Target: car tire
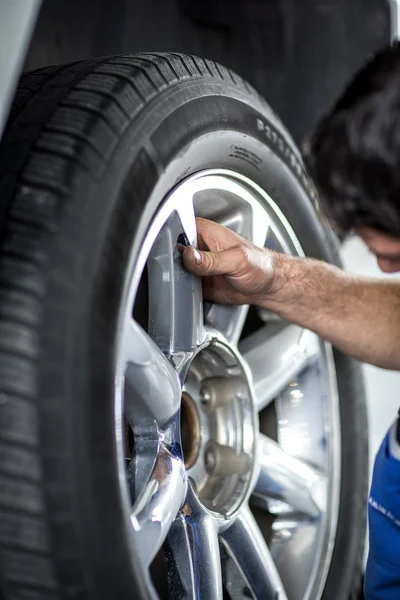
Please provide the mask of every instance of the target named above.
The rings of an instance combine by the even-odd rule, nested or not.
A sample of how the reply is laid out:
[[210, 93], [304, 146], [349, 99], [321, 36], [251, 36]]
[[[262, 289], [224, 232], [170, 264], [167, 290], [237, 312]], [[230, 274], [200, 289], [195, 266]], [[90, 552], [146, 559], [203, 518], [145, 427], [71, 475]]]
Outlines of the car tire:
[[[16, 98], [17, 109], [0, 145], [0, 521], [0, 589], [4, 600], [51, 598], [98, 599], [155, 597], [137, 547], [132, 547], [121, 480], [115, 432], [115, 371], [121, 299], [131, 265], [136, 261], [152, 221], [167, 194], [198, 173], [219, 168], [250, 180], [272, 198], [295, 233], [306, 255], [340, 265], [335, 239], [317, 215], [314, 190], [290, 136], [260, 95], [237, 75], [210, 60], [175, 54], [142, 54], [99, 59], [60, 67], [39, 80], [33, 74], [23, 76]], [[335, 350], [334, 355], [339, 402], [341, 442], [340, 500], [333, 552], [326, 574], [319, 573], [323, 586], [316, 585], [309, 600], [356, 597], [360, 587], [365, 530], [365, 504], [368, 476], [367, 423], [360, 368], [352, 360]], [[171, 598], [192, 597], [183, 595], [171, 583]], [[27, 81], [39, 82], [26, 95]]]

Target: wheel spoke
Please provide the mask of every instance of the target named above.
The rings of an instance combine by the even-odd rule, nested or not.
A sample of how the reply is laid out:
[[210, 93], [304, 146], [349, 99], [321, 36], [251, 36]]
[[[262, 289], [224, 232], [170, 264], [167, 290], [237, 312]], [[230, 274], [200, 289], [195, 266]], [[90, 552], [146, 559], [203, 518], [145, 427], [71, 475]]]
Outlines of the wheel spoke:
[[[265, 247], [273, 251], [287, 254], [291, 254], [293, 251], [293, 249], [286, 239], [283, 236], [281, 231], [277, 228], [272, 225], [268, 230], [265, 245]], [[293, 245], [293, 240], [291, 240], [291, 241]]]
[[185, 469], [181, 460], [173, 455], [162, 445], [156, 460], [152, 474], [149, 481], [140, 495], [133, 508], [131, 519], [134, 534], [133, 541], [137, 549], [137, 555], [144, 566], [148, 567], [161, 547], [172, 524], [176, 518], [178, 512], [185, 500], [187, 488], [187, 478]]
[[282, 392], [291, 381], [309, 365], [314, 361], [320, 352], [319, 340], [315, 334], [294, 325], [283, 325], [279, 323], [270, 323], [247, 338], [240, 346], [240, 350], [251, 371], [254, 387], [257, 407], [260, 412], [264, 408]]
[[271, 553], [287, 594], [290, 600], [301, 600], [306, 596], [306, 592], [310, 582], [310, 573], [315, 565], [316, 552], [318, 552], [319, 526], [317, 522], [309, 521], [301, 521], [284, 517], [276, 517], [272, 527], [271, 537], [273, 541], [271, 545]]
[[170, 597], [177, 598], [184, 598], [190, 600], [201, 600], [205, 599], [222, 600], [223, 596], [220, 551], [216, 524], [212, 518], [204, 513], [199, 512], [190, 516], [185, 516], [182, 512], [175, 521], [170, 531], [165, 548], [165, 552], [170, 576]]
[[327, 478], [322, 473], [305, 462], [291, 456], [282, 450], [277, 443], [263, 435], [259, 436], [259, 446], [260, 474], [253, 495], [253, 501], [257, 506], [267, 508], [270, 512], [283, 513], [300, 513], [311, 519], [318, 517], [326, 511], [327, 501]]
[[135, 321], [131, 320], [125, 332], [124, 343], [124, 359], [127, 365], [125, 373], [124, 413], [131, 425], [155, 422], [160, 430], [177, 414], [180, 405], [181, 389], [177, 373], [172, 365], [157, 346]]
[[[253, 596], [258, 600], [288, 600], [268, 547], [250, 510], [246, 507], [238, 516], [232, 525], [221, 535], [228, 554], [235, 562]], [[228, 590], [233, 585], [228, 579], [226, 583]]]
[[189, 198], [179, 203], [179, 208], [172, 212], [155, 240], [147, 262], [149, 286], [149, 334], [164, 353], [172, 357], [177, 357], [178, 362], [182, 362], [182, 355], [192, 352], [205, 338], [201, 280], [184, 269], [181, 256], [177, 248], [177, 243], [187, 243], [196, 244], [196, 225], [193, 204]]
[[237, 346], [249, 309], [249, 305], [237, 306], [232, 306], [217, 304], [211, 304], [206, 312], [206, 323], [223, 334], [226, 339], [234, 346]]
[[316, 552], [318, 552], [319, 526], [317, 522], [307, 521], [300, 521], [284, 517], [277, 517], [272, 525], [271, 538], [271, 554], [279, 573], [288, 597], [292, 600], [301, 600], [306, 596], [306, 592], [310, 582], [310, 573], [315, 566]]

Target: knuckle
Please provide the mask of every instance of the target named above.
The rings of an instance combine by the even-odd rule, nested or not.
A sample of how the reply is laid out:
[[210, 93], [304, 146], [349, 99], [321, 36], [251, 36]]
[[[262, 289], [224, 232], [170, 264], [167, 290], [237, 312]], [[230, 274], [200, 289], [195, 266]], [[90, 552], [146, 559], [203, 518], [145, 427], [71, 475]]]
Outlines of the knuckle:
[[241, 245], [239, 248], [240, 254], [240, 258], [243, 263], [249, 262], [249, 258], [252, 251], [251, 248], [248, 247], [244, 245]]
[[249, 259], [250, 249], [243, 245], [240, 245], [235, 248], [232, 254], [233, 261], [232, 262], [232, 270], [239, 272], [246, 268], [250, 261]]
[[211, 274], [215, 271], [216, 265], [216, 257], [214, 253], [209, 252], [205, 254], [204, 269], [205, 274]]

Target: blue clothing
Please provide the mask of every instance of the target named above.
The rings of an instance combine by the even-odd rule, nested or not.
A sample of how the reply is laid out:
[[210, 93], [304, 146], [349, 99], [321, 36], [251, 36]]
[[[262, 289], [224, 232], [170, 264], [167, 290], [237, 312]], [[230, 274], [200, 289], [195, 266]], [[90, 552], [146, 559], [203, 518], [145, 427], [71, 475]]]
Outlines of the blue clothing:
[[[400, 447], [395, 440], [393, 426], [384, 439], [376, 457], [368, 505], [369, 532], [370, 546], [365, 577], [364, 590], [366, 600], [400, 600]], [[394, 442], [396, 446], [396, 452], [392, 451]]]

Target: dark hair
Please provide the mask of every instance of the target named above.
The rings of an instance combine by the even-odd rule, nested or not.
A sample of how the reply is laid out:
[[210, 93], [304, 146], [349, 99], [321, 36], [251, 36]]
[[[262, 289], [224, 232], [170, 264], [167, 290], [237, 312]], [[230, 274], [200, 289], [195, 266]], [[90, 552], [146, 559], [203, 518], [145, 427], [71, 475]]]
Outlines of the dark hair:
[[400, 238], [400, 43], [395, 43], [374, 56], [366, 66], [358, 73], [337, 102], [332, 111], [320, 123], [304, 148], [305, 159], [320, 196], [321, 203], [329, 217], [341, 232], [345, 232], [362, 225], [371, 227]]

